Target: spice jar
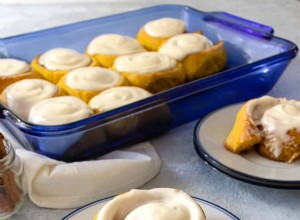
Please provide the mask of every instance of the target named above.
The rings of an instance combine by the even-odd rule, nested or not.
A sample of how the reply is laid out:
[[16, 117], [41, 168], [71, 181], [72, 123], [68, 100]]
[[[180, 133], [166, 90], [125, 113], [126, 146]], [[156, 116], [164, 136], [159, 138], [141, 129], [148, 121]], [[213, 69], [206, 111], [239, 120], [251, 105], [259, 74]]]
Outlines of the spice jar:
[[22, 167], [19, 159], [9, 141], [0, 133], [0, 219], [5, 219], [17, 212], [23, 202], [25, 193], [22, 189], [21, 184], [21, 179]]

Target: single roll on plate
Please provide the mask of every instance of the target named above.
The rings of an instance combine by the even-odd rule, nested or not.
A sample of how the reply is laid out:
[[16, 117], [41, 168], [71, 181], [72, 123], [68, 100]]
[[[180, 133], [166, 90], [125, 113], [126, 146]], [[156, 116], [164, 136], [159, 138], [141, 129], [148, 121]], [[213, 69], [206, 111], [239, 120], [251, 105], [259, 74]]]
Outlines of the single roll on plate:
[[100, 67], [84, 67], [72, 71], [67, 74], [61, 78], [57, 85], [63, 89], [69, 94], [80, 98], [87, 103], [94, 96], [105, 90], [116, 86], [120, 86], [127, 85], [128, 81], [120, 74], [112, 70]]
[[28, 116], [32, 106], [41, 101], [45, 99], [57, 96], [65, 95], [64, 91], [54, 84], [42, 79], [23, 79], [12, 84], [5, 88], [1, 96], [1, 101], [19, 117], [24, 120], [28, 120]]
[[121, 56], [116, 59], [114, 64], [113, 69], [119, 72], [133, 85], [144, 89], [152, 93], [156, 93], [172, 88], [185, 82], [185, 72], [183, 67], [181, 63], [179, 63], [173, 58], [167, 55], [155, 52], [143, 52], [136, 54]]
[[49, 50], [42, 54], [34, 58], [31, 64], [32, 68], [38, 72], [47, 80], [51, 82], [56, 84], [60, 79], [62, 77], [66, 74], [72, 70], [82, 67], [93, 66], [99, 66], [98, 62], [95, 59], [91, 58], [84, 54], [81, 54], [76, 51], [72, 49], [64, 48], [55, 48], [50, 50]]
[[113, 66], [114, 61], [118, 56], [131, 54], [140, 52], [144, 52], [145, 50], [141, 44], [135, 39], [128, 36], [121, 35], [117, 34], [106, 34], [95, 37], [89, 44], [86, 50], [86, 54], [87, 54], [91, 57], [95, 58], [100, 64], [102, 66], [108, 68]]
[[203, 35], [199, 33], [185, 33], [173, 37], [164, 42], [159, 49], [160, 53], [166, 54], [176, 59], [177, 61], [182, 62], [186, 72], [187, 81], [191, 81], [197, 79], [210, 75], [219, 71], [225, 67], [227, 60], [226, 52], [223, 41], [221, 41], [214, 45]]
[[24, 61], [16, 59], [6, 58], [1, 58], [0, 61], [0, 93], [8, 86], [13, 83], [19, 81], [23, 79], [36, 78], [41, 78], [40, 74], [39, 74], [35, 71], [32, 70], [30, 66]]
[[186, 24], [182, 20], [174, 18], [173, 18], [166, 17], [151, 21], [145, 24], [139, 31], [137, 35], [137, 38], [140, 43], [148, 50], [153, 51], [157, 51], [164, 41], [165, 41], [169, 38], [182, 33], [186, 32]]
[[59, 125], [66, 124], [80, 120], [88, 117], [93, 115], [92, 109], [88, 107], [88, 105], [80, 99], [76, 97], [72, 96], [62, 96], [46, 99], [38, 103], [33, 106], [30, 112], [28, 121], [34, 124], [41, 125]]
[[115, 197], [104, 206], [95, 217], [94, 220], [141, 220], [139, 219], [148, 220], [185, 220], [205, 220], [206, 218], [203, 210], [199, 204], [189, 195], [181, 190], [169, 188], [156, 188], [149, 190], [138, 190], [134, 189], [128, 192]]

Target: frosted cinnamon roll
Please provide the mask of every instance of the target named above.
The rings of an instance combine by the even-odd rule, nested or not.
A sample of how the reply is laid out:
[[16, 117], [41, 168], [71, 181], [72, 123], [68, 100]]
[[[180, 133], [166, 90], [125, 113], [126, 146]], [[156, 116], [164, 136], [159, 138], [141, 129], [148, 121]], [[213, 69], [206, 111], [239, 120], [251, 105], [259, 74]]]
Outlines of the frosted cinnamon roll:
[[128, 81], [121, 75], [117, 72], [105, 68], [99, 67], [84, 67], [72, 71], [67, 74], [61, 78], [57, 85], [64, 89], [68, 94], [78, 97], [85, 101], [87, 103], [92, 97], [109, 88], [117, 86], [127, 85]]
[[156, 20], [151, 21], [145, 24], [139, 31], [137, 35], [137, 38], [140, 43], [148, 50], [153, 51], [157, 51], [164, 41], [173, 36], [186, 32], [186, 24], [182, 20], [174, 18], [170, 18], [166, 17], [165, 18], [161, 18]]
[[23, 79], [32, 78], [41, 78], [41, 76], [36, 72], [31, 69], [30, 65], [29, 65], [24, 61], [16, 59], [7, 58], [4, 58], [0, 59], [0, 93], [9, 85], [15, 82]]
[[128, 86], [119, 86], [121, 87], [116, 87], [108, 89], [97, 95], [92, 98], [89, 102], [89, 106], [97, 113], [104, 112], [123, 106], [137, 101], [151, 96], [153, 95], [149, 92], [143, 89], [138, 87]]
[[167, 55], [155, 52], [142, 52], [144, 53], [139, 53], [125, 56], [121, 56], [116, 59], [114, 64], [113, 69], [119, 72], [134, 86], [140, 87], [153, 93], [160, 92], [172, 88], [185, 82], [185, 74], [184, 69], [181, 63], [179, 63], [173, 58]]
[[206, 218], [204, 212], [198, 203], [186, 193], [178, 189], [164, 188], [155, 188], [157, 189], [145, 190], [138, 190], [134, 189], [126, 193], [120, 195], [114, 198], [105, 205], [94, 219], [95, 220], [135, 220], [139, 219], [148, 220], [164, 220], [168, 219], [177, 220], [205, 220]]
[[72, 49], [62, 48], [54, 48], [38, 56], [33, 60], [31, 65], [33, 69], [40, 73], [45, 79], [53, 83], [57, 83], [61, 77], [70, 71], [81, 67], [92, 66], [99, 66], [98, 62], [92, 58], [88, 57], [87, 55], [81, 54], [76, 51]]
[[177, 61], [182, 62], [186, 72], [187, 80], [190, 81], [204, 77], [210, 75], [219, 71], [226, 66], [226, 53], [223, 41], [221, 41], [215, 45], [214, 45], [203, 35], [199, 33], [185, 33], [173, 37], [169, 39], [159, 48], [159, 52], [170, 56], [176, 59]]
[[70, 96], [60, 96], [62, 97], [57, 97], [46, 99], [38, 103], [33, 106], [30, 112], [28, 121], [34, 124], [41, 125], [60, 125], [69, 123], [77, 121], [88, 117], [93, 115], [92, 109], [88, 107], [88, 105], [80, 99], [76, 97]]
[[144, 52], [145, 50], [139, 42], [135, 39], [128, 36], [126, 36], [115, 34], [105, 34], [97, 37], [92, 40], [88, 46], [86, 50], [86, 52], [89, 56], [94, 58], [99, 62], [101, 66], [106, 67], [112, 67], [114, 61], [118, 56], [136, 53], [140, 52]]
[[54, 84], [42, 79], [24, 79], [10, 85], [6, 87], [1, 95], [1, 101], [18, 116], [24, 120], [28, 120], [28, 116], [32, 106], [41, 101], [45, 99], [50, 98], [56, 96], [64, 95], [66, 93]]
[[268, 96], [263, 96], [263, 97], [247, 101], [238, 114], [236, 121], [232, 130], [225, 141], [225, 146], [230, 150], [238, 153], [243, 151], [246, 145], [246, 149], [250, 149], [255, 146], [256, 150], [262, 155], [270, 159], [280, 161], [291, 162], [300, 157], [300, 101], [292, 100], [288, 100], [284, 98], [276, 98]]

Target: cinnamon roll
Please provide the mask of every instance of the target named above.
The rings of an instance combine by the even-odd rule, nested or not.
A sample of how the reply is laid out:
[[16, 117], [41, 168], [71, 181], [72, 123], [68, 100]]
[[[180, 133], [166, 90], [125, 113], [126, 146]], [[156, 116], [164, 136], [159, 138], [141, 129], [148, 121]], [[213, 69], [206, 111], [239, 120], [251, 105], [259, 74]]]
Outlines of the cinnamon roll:
[[72, 71], [67, 74], [61, 78], [57, 85], [63, 89], [69, 94], [80, 98], [87, 103], [92, 97], [109, 88], [117, 86], [127, 85], [128, 81], [121, 75], [117, 72], [105, 68], [99, 67], [84, 67]]
[[51, 82], [56, 84], [64, 75], [72, 70], [82, 67], [93, 66], [99, 66], [98, 62], [94, 59], [87, 56], [88, 55], [81, 54], [76, 51], [72, 49], [62, 48], [54, 48], [34, 58], [31, 64], [32, 68], [38, 72], [47, 80]]
[[169, 38], [182, 33], [186, 32], [186, 24], [182, 20], [174, 18], [164, 17], [166, 18], [162, 18], [155, 20], [151, 21], [145, 24], [139, 31], [137, 35], [137, 38], [140, 43], [148, 50], [153, 51], [157, 51], [159, 48], [163, 43], [165, 41]]
[[121, 56], [116, 59], [114, 63], [113, 69], [119, 72], [134, 86], [140, 87], [152, 93], [156, 93], [172, 88], [181, 84], [185, 82], [185, 72], [183, 67], [181, 63], [179, 63], [173, 58], [167, 55], [155, 52], [145, 52], [141, 53], [133, 54], [131, 55]]
[[80, 120], [88, 117], [93, 115], [92, 109], [88, 107], [88, 105], [80, 99], [76, 97], [72, 96], [62, 96], [56, 97], [46, 99], [34, 105], [31, 109], [29, 116], [28, 121], [34, 124], [41, 125], [57, 125], [66, 124]]
[[284, 98], [276, 98], [268, 96], [264, 96], [260, 98], [250, 100], [246, 102], [239, 112], [233, 127], [225, 142], [225, 146], [232, 152], [238, 153], [255, 147], [259, 154], [273, 160], [289, 162], [290, 163], [300, 157], [300, 101], [292, 100], [288, 100]]
[[54, 84], [42, 79], [24, 79], [10, 85], [4, 89], [2, 93], [0, 98], [3, 103], [16, 114], [20, 118], [24, 120], [28, 120], [28, 116], [32, 106], [41, 101], [45, 99], [57, 96], [65, 95], [64, 91]]
[[99, 62], [101, 66], [108, 68], [113, 66], [114, 61], [118, 56], [131, 54], [140, 52], [144, 52], [145, 50], [139, 42], [135, 39], [128, 36], [121, 35], [115, 34], [106, 34], [98, 36], [91, 41], [87, 48], [86, 52], [89, 56], [94, 58]]
[[182, 63], [185, 69], [186, 73], [187, 80], [190, 81], [204, 77], [210, 75], [219, 71], [225, 67], [227, 58], [226, 57], [226, 53], [223, 41], [221, 41], [215, 45], [214, 45], [203, 35], [199, 33], [185, 33], [173, 37], [169, 39], [159, 48], [159, 52], [170, 56], [174, 58], [178, 61]]
[[0, 93], [9, 85], [15, 82], [23, 79], [32, 78], [41, 78], [41, 76], [36, 72], [31, 69], [30, 65], [29, 65], [24, 61], [16, 59], [6, 58], [1, 58], [0, 61]]
[[186, 193], [178, 189], [164, 188], [155, 188], [157, 189], [145, 190], [138, 190], [134, 189], [126, 193], [120, 195], [114, 198], [105, 205], [94, 219], [95, 220], [134, 220], [138, 219], [149, 220], [164, 220], [168, 219], [177, 220], [205, 220], [206, 218], [203, 210], [199, 204], [191, 197]]

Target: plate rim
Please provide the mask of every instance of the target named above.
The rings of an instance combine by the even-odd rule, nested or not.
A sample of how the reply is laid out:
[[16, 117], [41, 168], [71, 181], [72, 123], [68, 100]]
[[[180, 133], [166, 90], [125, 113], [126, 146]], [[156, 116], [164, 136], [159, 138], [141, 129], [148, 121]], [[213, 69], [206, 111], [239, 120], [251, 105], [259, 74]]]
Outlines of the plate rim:
[[201, 142], [199, 135], [199, 131], [203, 124], [209, 117], [218, 112], [224, 109], [228, 108], [245, 103], [246, 102], [237, 102], [239, 103], [230, 104], [217, 109], [207, 114], [198, 120], [194, 128], [193, 135], [193, 141], [194, 147], [198, 155], [209, 165], [215, 169], [226, 175], [233, 178], [247, 183], [266, 187], [282, 189], [300, 189], [300, 178], [297, 182], [293, 180], [287, 181], [272, 179], [268, 179], [255, 176], [242, 172], [232, 169], [221, 162], [213, 156], [206, 151], [205, 148]]
[[[116, 196], [111, 196], [109, 197], [108, 197], [91, 202], [76, 209], [71, 212], [62, 218], [61, 220], [69, 220], [71, 216], [72, 217], [76, 215], [76, 214], [86, 209], [99, 203], [104, 202], [107, 200], [110, 200]], [[198, 197], [192, 196], [190, 196], [194, 199], [212, 207], [217, 209], [228, 216], [229, 217], [230, 217], [234, 220], [241, 220], [236, 215], [224, 208], [214, 203], [204, 199]]]

